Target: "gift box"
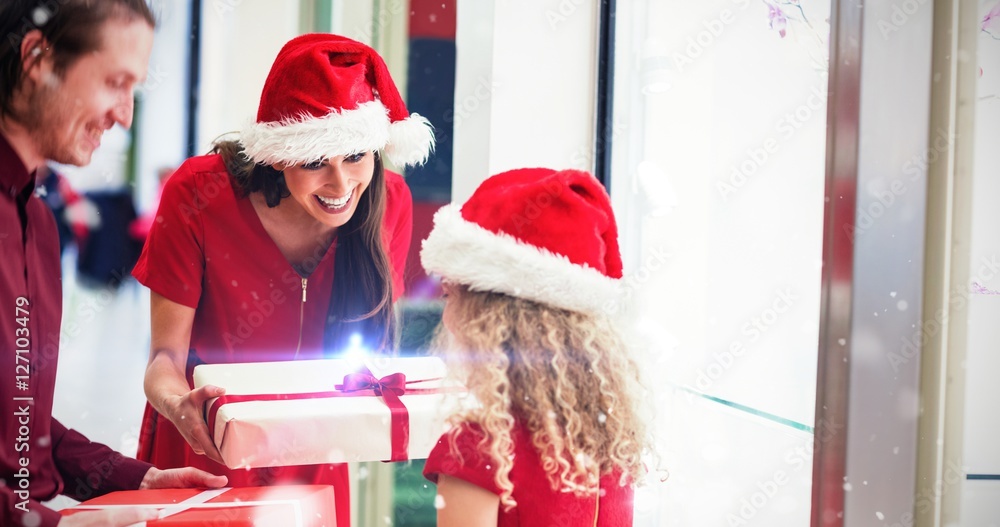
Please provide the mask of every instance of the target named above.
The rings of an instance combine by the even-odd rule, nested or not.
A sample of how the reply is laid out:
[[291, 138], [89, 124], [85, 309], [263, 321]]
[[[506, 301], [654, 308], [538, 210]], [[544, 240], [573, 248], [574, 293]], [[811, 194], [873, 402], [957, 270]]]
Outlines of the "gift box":
[[283, 526], [306, 527], [336, 527], [336, 519], [333, 487], [322, 485], [297, 485], [289, 486], [230, 488], [205, 490], [195, 489], [168, 489], [113, 492], [61, 511], [63, 517], [87, 511], [133, 506], [157, 509], [160, 513], [159, 519], [145, 523], [146, 527], [184, 527], [222, 525], [229, 527], [262, 527]]
[[396, 461], [426, 458], [446, 427], [447, 416], [471, 402], [461, 384], [446, 378], [446, 367], [440, 359], [431, 357], [381, 359], [363, 363], [343, 359], [200, 365], [194, 369], [194, 386], [215, 385], [226, 389], [225, 396], [206, 402], [206, 419], [211, 435], [229, 469], [368, 461]]

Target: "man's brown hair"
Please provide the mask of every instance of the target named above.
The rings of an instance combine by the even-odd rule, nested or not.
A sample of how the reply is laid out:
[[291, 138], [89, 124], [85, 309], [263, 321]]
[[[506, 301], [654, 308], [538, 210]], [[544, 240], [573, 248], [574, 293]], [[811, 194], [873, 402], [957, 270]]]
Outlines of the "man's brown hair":
[[146, 0], [3, 0], [0, 4], [0, 91], [0, 119], [12, 115], [14, 96], [21, 87], [24, 71], [21, 56], [21, 47], [24, 37], [32, 31], [39, 30], [44, 38], [47, 48], [39, 51], [52, 53], [56, 73], [62, 75], [80, 56], [100, 49], [101, 26], [110, 19], [122, 19], [128, 21], [142, 19], [155, 28], [155, 18]]

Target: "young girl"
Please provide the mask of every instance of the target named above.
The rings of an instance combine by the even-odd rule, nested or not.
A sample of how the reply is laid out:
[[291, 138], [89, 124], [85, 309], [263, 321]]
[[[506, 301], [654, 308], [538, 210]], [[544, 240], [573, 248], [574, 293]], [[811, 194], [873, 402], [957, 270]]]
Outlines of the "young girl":
[[190, 465], [228, 476], [230, 486], [249, 486], [285, 483], [331, 484], [336, 488], [338, 525], [350, 526], [347, 466], [317, 465], [230, 471], [223, 465], [201, 414], [204, 401], [222, 394], [224, 387], [205, 386], [193, 391], [192, 372], [197, 364], [313, 359], [337, 354], [356, 333], [370, 350], [387, 347], [393, 341], [393, 303], [403, 291], [402, 275], [412, 227], [410, 192], [399, 175], [383, 170], [382, 154], [400, 166], [424, 161], [433, 146], [432, 129], [423, 117], [408, 114], [381, 58], [368, 46], [339, 36], [314, 34], [294, 38], [280, 50], [264, 86], [256, 121], [243, 130], [238, 142], [220, 142], [212, 155], [191, 158], [165, 183], [160, 207], [133, 275], [151, 289], [152, 339], [144, 386], [148, 400], [138, 456], [162, 468]]
[[632, 524], [633, 484], [645, 473], [639, 457], [648, 447], [644, 426], [638, 417], [639, 372], [607, 314], [615, 311], [622, 269], [615, 222], [608, 196], [598, 181], [585, 172], [526, 168], [489, 177], [460, 209], [451, 204], [435, 214], [434, 227], [420, 254], [427, 270], [442, 276], [446, 298], [443, 319], [446, 361], [459, 372], [482, 406], [453, 417], [454, 428], [442, 437], [426, 462], [425, 476], [438, 484], [438, 526], [620, 526]]

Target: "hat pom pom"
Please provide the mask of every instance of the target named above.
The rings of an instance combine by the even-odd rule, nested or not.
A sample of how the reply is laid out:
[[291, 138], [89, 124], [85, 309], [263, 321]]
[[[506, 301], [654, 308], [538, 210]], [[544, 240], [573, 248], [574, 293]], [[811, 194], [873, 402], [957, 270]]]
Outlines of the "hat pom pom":
[[395, 165], [399, 167], [413, 165], [424, 164], [434, 149], [435, 141], [433, 127], [427, 119], [413, 112], [405, 119], [389, 124], [389, 142], [384, 151], [385, 156]]

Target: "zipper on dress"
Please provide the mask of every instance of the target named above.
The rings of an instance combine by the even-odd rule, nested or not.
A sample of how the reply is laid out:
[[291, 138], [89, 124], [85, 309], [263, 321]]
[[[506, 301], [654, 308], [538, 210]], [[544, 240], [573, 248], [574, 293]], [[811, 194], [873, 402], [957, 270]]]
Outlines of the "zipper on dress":
[[307, 278], [301, 278], [302, 290], [302, 300], [300, 306], [300, 319], [298, 341], [295, 353], [293, 360], [297, 359], [301, 348], [304, 320], [304, 311], [307, 298]]

